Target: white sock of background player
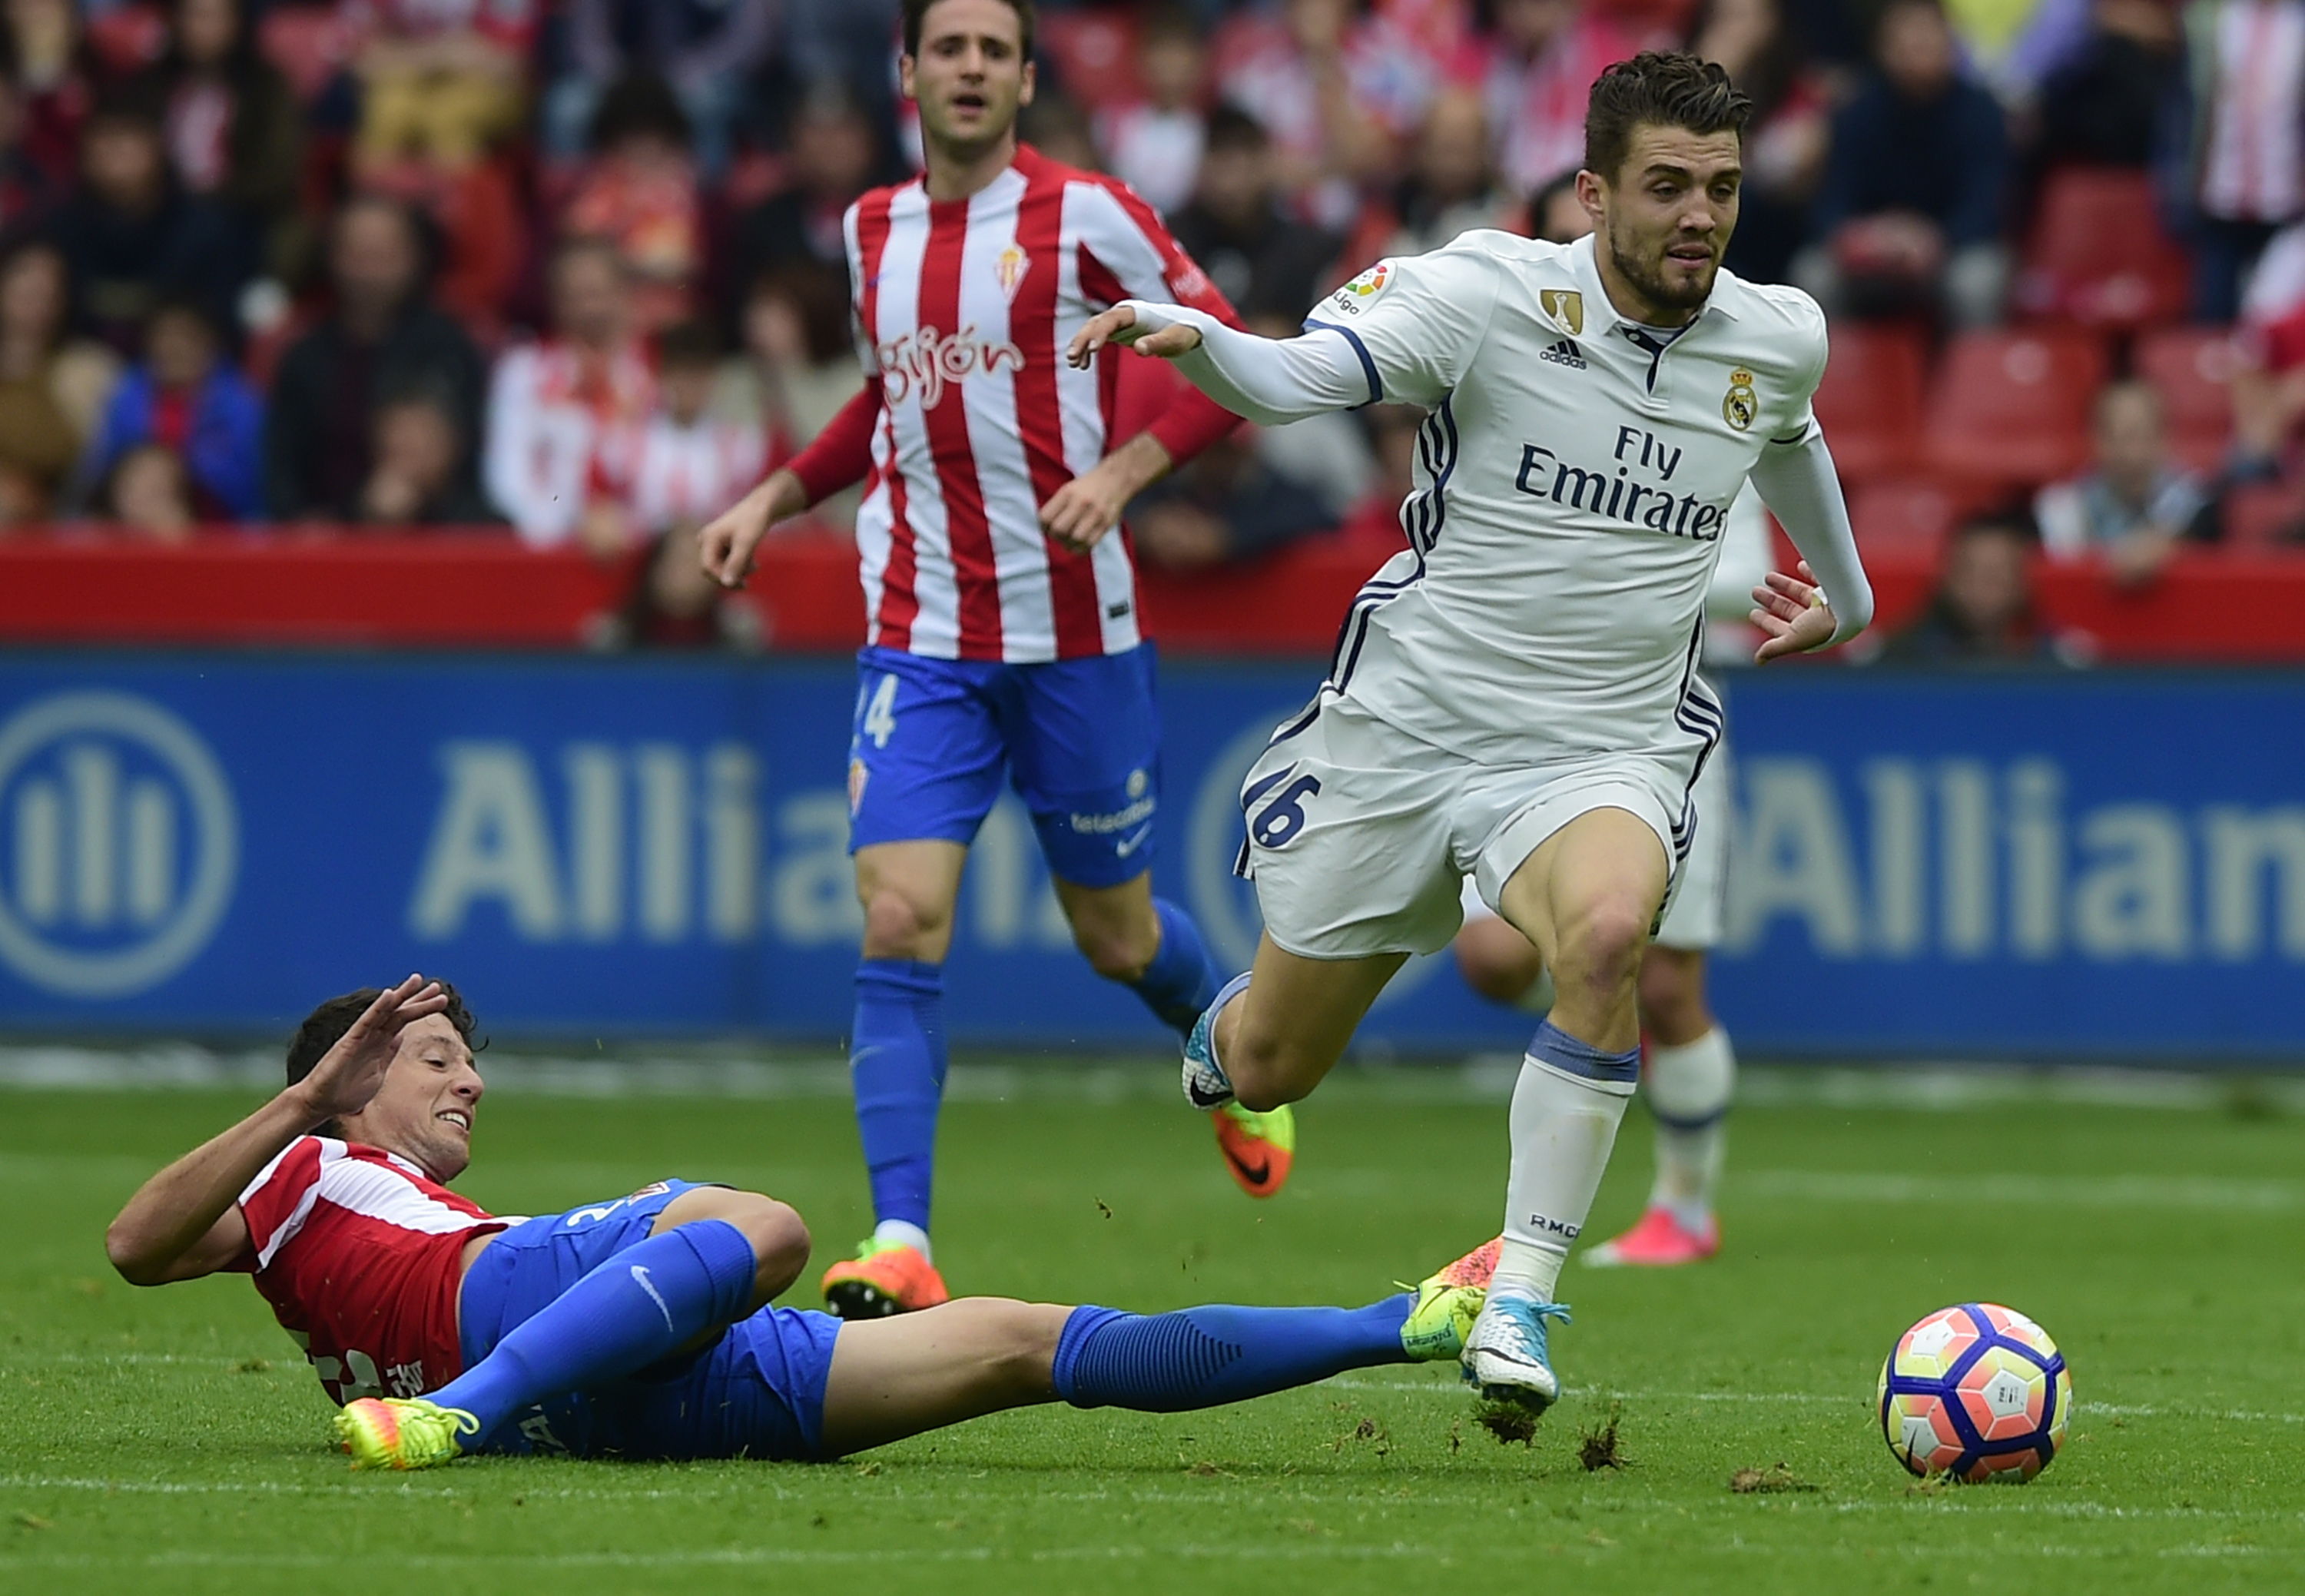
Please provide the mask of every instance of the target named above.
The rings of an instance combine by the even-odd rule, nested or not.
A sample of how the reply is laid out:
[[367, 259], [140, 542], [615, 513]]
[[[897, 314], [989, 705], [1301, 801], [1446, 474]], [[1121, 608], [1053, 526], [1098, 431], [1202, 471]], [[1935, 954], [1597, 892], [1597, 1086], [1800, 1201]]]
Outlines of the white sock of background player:
[[1734, 1094], [1736, 1063], [1731, 1040], [1718, 1023], [1695, 1041], [1680, 1046], [1651, 1046], [1643, 1088], [1655, 1122], [1655, 1173], [1648, 1206], [1667, 1208], [1684, 1230], [1701, 1234], [1710, 1220], [1725, 1149], [1725, 1119]]
[[1552, 1302], [1562, 1263], [1584, 1224], [1607, 1163], [1619, 1125], [1638, 1075], [1638, 1050], [1611, 1055], [1568, 1036], [1548, 1020], [1538, 1028], [1517, 1081], [1510, 1115], [1511, 1152], [1501, 1249], [1491, 1291], [1492, 1297], [1518, 1294]]

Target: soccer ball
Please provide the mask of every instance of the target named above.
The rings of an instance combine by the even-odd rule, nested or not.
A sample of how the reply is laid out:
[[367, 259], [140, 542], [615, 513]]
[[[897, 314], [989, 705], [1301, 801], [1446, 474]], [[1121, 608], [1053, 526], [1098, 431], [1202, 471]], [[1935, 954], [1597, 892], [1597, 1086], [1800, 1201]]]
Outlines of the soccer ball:
[[1926, 1477], [1942, 1474], [1968, 1482], [2025, 1483], [2047, 1465], [2064, 1440], [2072, 1403], [2071, 1378], [2063, 1359], [2047, 1333], [2025, 1316], [2003, 1306], [1971, 1303], [1944, 1309], [1927, 1316], [1901, 1336], [1883, 1368], [1876, 1398], [1884, 1436], [1891, 1451], [1912, 1474]]

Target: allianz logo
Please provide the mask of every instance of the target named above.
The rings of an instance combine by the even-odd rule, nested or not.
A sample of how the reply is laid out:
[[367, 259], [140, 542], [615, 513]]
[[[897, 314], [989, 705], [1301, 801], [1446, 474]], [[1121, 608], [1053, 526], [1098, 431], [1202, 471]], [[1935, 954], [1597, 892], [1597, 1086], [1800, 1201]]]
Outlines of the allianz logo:
[[[411, 933], [430, 943], [505, 935], [531, 945], [744, 943], [764, 936], [788, 946], [855, 945], [863, 931], [848, 853], [847, 795], [835, 784], [766, 797], [755, 747], [731, 740], [703, 746], [583, 739], [540, 747], [505, 738], [449, 740], [436, 750], [439, 785], [404, 912]], [[974, 943], [993, 948], [1068, 948], [1071, 938], [1022, 804], [1008, 796], [988, 816], [973, 849], [960, 913]]]
[[2146, 800], [2071, 803], [2063, 767], [2045, 756], [2012, 761], [1875, 759], [1858, 767], [1846, 786], [1822, 760], [1754, 756], [1740, 762], [1742, 797], [1730, 874], [1729, 949], [1751, 949], [1788, 921], [1824, 959], [1984, 959], [2250, 962], [2267, 959], [2305, 965], [2305, 803], [2259, 807], [2216, 802], [2191, 807]]
[[70, 998], [114, 998], [143, 991], [176, 973], [207, 947], [232, 902], [239, 870], [240, 843], [234, 795], [206, 742], [174, 714], [141, 696], [113, 691], [81, 690], [54, 694], [23, 705], [0, 723], [0, 963], [36, 987]]

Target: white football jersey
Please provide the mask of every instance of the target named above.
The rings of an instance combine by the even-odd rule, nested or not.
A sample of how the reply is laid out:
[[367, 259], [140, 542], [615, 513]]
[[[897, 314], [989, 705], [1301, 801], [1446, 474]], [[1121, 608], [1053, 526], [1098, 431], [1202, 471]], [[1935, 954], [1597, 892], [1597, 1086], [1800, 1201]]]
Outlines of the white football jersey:
[[1812, 298], [1794, 288], [1750, 285], [1723, 270], [1698, 318], [1670, 343], [1618, 316], [1601, 285], [1591, 237], [1564, 247], [1483, 229], [1427, 255], [1383, 260], [1318, 304], [1306, 324], [1341, 331], [1361, 358], [1370, 399], [1427, 407], [1402, 522], [1411, 547], [1385, 564], [1357, 598], [1341, 633], [1329, 685], [1415, 737], [1481, 764], [1553, 764], [1603, 754], [1686, 752], [1718, 726], [1718, 707], [1695, 675], [1707, 594], [1730, 510], [1765, 447], [1808, 443], [1816, 426], [1809, 404], [1828, 354], [1824, 316]]

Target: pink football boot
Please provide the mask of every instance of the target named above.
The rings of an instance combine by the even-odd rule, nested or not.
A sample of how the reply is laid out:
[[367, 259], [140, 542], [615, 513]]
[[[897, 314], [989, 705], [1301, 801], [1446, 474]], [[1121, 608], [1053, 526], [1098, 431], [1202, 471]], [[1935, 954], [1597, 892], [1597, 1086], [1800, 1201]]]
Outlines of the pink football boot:
[[1688, 1231], [1665, 1207], [1653, 1207], [1628, 1232], [1587, 1251], [1584, 1260], [1593, 1267], [1668, 1267], [1696, 1263], [1715, 1255], [1720, 1246], [1718, 1220], [1709, 1216], [1702, 1232]]

